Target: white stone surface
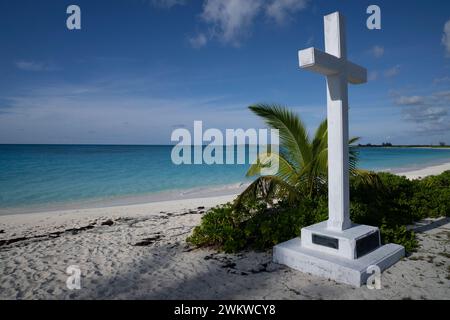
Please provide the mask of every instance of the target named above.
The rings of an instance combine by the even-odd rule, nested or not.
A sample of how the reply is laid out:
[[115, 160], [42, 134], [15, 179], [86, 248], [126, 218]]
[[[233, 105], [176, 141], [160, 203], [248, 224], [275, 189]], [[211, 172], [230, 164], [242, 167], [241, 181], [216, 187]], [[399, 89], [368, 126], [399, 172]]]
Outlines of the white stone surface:
[[367, 70], [346, 60], [347, 55], [346, 48], [345, 21], [338, 11], [324, 17], [325, 47], [326, 53], [314, 48], [299, 51], [299, 63], [301, 68], [322, 74], [327, 77], [327, 107], [328, 129], [328, 179], [329, 211], [328, 228], [332, 230], [344, 230], [352, 226], [349, 211], [349, 171], [348, 164], [349, 160], [348, 149], [348, 82], [356, 84], [367, 82]]
[[353, 260], [343, 258], [302, 247], [300, 238], [295, 238], [274, 247], [273, 256], [273, 262], [286, 265], [294, 269], [317, 276], [332, 279], [338, 282], [360, 287], [366, 283], [367, 279], [370, 275], [367, 271], [370, 266], [378, 266], [382, 271], [388, 268], [404, 256], [405, 252], [403, 247], [395, 244], [390, 244], [384, 245], [358, 259]]
[[[377, 227], [362, 225], [355, 225], [343, 231], [339, 231], [329, 230], [327, 227], [327, 222], [321, 222], [301, 229], [301, 244], [303, 248], [314, 250], [324, 253], [349, 259], [356, 259], [356, 241], [378, 231]], [[320, 245], [312, 243], [312, 235], [315, 234], [338, 239], [340, 248], [336, 249]], [[379, 245], [381, 244], [379, 238]]]

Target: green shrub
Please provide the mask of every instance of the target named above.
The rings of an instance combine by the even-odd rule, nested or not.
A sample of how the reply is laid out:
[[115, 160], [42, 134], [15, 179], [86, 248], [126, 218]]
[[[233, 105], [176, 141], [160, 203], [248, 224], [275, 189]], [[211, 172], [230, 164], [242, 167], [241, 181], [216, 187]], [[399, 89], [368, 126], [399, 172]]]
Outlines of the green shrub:
[[415, 216], [415, 220], [421, 219], [427, 217], [431, 217], [450, 216], [450, 171], [447, 171], [437, 176], [431, 176], [427, 177], [422, 180], [415, 180], [414, 197], [410, 200], [411, 209]]
[[384, 222], [390, 225], [403, 225], [412, 223], [414, 221], [412, 211], [411, 213], [409, 202], [413, 197], [414, 193], [414, 182], [402, 177], [387, 173], [377, 173], [381, 183], [381, 187], [372, 186], [362, 183], [358, 178], [353, 178], [350, 185], [351, 205], [351, 215], [353, 222], [358, 223], [379, 226]]
[[210, 209], [202, 218], [200, 225], [195, 227], [192, 235], [186, 241], [198, 246], [215, 246], [227, 252], [231, 252], [243, 248], [246, 242], [244, 232], [235, 221], [233, 213], [232, 203], [227, 203], [227, 204]]
[[[423, 218], [428, 217], [449, 216], [450, 210], [450, 170], [438, 176], [428, 177], [422, 180], [409, 180], [403, 177], [387, 173], [377, 173], [381, 185], [364, 183], [360, 178], [352, 178], [350, 182], [351, 206], [350, 211], [352, 222], [371, 225], [380, 227], [383, 244], [390, 242], [404, 245], [407, 251], [413, 251], [417, 246], [417, 241], [413, 232], [407, 229], [406, 225]], [[214, 246], [226, 252], [235, 252], [245, 248], [262, 249], [269, 248], [276, 244], [300, 235], [301, 228], [311, 224], [326, 220], [328, 216], [328, 201], [326, 191], [312, 198], [305, 197], [295, 205], [281, 202], [270, 207], [265, 201], [254, 202], [248, 201], [236, 211], [231, 203], [211, 209], [204, 215], [200, 225], [195, 228], [188, 241], [196, 246]]]
[[261, 213], [246, 221], [242, 225], [247, 241], [247, 246], [257, 249], [265, 249], [279, 243], [300, 235], [301, 228], [327, 219], [327, 202], [322, 198], [317, 200], [306, 199], [296, 206], [290, 206], [284, 202], [275, 208], [265, 210]]
[[380, 228], [381, 237], [383, 243], [393, 243], [400, 244], [404, 246], [407, 252], [411, 252], [415, 250], [418, 246], [418, 242], [413, 231], [407, 230], [406, 226], [389, 226], [382, 224]]

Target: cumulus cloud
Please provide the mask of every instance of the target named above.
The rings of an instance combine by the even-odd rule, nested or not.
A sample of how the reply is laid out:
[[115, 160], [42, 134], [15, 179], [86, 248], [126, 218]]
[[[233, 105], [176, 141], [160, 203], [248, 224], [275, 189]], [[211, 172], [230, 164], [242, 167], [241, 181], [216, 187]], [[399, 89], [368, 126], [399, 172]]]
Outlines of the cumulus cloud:
[[450, 57], [450, 20], [449, 20], [445, 23], [444, 28], [444, 33], [442, 37], [442, 43], [444, 46], [446, 50], [446, 53], [447, 57]]
[[255, 21], [258, 16], [264, 16], [274, 21], [279, 24], [289, 21], [295, 13], [306, 8], [309, 0], [273, 0], [269, 1], [261, 0], [205, 0], [203, 6], [203, 10], [200, 16], [201, 21], [206, 24], [207, 31], [200, 33], [198, 36], [188, 39], [192, 46], [197, 47], [205, 45], [208, 39], [215, 39], [225, 44], [230, 44], [238, 47], [246, 37], [250, 36]]
[[383, 46], [375, 45], [370, 49], [370, 53], [376, 58], [379, 58], [383, 56], [384, 54], [384, 48]]
[[309, 0], [274, 0], [267, 6], [265, 11], [268, 17], [274, 19], [277, 23], [281, 24], [292, 18], [290, 17], [297, 12], [306, 8], [308, 4]]
[[259, 0], [248, 0], [244, 1], [238, 0], [206, 0], [201, 17], [206, 23], [210, 24], [210, 31], [214, 37], [218, 38], [225, 43], [230, 43], [234, 45], [239, 45], [240, 40], [250, 34], [250, 29], [256, 17], [262, 8], [263, 1]]

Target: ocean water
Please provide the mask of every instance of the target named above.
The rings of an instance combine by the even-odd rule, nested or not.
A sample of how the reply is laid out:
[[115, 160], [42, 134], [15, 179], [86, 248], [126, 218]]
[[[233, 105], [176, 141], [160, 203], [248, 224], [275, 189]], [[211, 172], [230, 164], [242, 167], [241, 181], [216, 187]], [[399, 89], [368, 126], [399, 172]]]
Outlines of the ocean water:
[[[172, 193], [175, 197], [190, 190], [220, 189], [224, 186], [235, 185], [252, 181], [244, 176], [249, 165], [174, 165], [171, 160], [172, 146], [118, 146], [76, 145], [0, 145], [0, 207], [2, 213], [9, 209], [18, 208], [48, 207], [52, 205], [97, 202], [123, 198]], [[400, 148], [359, 148], [360, 167], [374, 170], [399, 171], [424, 167], [450, 161], [450, 149]]]

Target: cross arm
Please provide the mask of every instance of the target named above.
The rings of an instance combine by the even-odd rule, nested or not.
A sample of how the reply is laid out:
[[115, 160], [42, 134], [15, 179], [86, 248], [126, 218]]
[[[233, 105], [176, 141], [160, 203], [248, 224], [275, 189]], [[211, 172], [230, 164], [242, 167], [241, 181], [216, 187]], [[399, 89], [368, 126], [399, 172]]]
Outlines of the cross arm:
[[348, 61], [346, 62], [347, 74], [347, 81], [352, 84], [359, 84], [366, 83], [367, 81], [367, 69], [364, 68], [358, 65]]
[[321, 51], [315, 48], [307, 48], [309, 49], [300, 50], [298, 56], [299, 54], [299, 64], [300, 68], [302, 68], [319, 73], [325, 75], [331, 75], [339, 73], [342, 68], [342, 61], [338, 58], [334, 56], [327, 53]]
[[299, 58], [299, 66], [304, 69], [316, 72], [327, 76], [337, 74], [341, 72], [345, 72], [347, 76], [347, 81], [353, 84], [365, 83], [367, 80], [367, 70], [364, 68], [353, 63], [349, 62], [344, 59], [335, 56], [321, 51], [315, 48], [307, 48], [309, 49], [300, 50], [298, 54]]

